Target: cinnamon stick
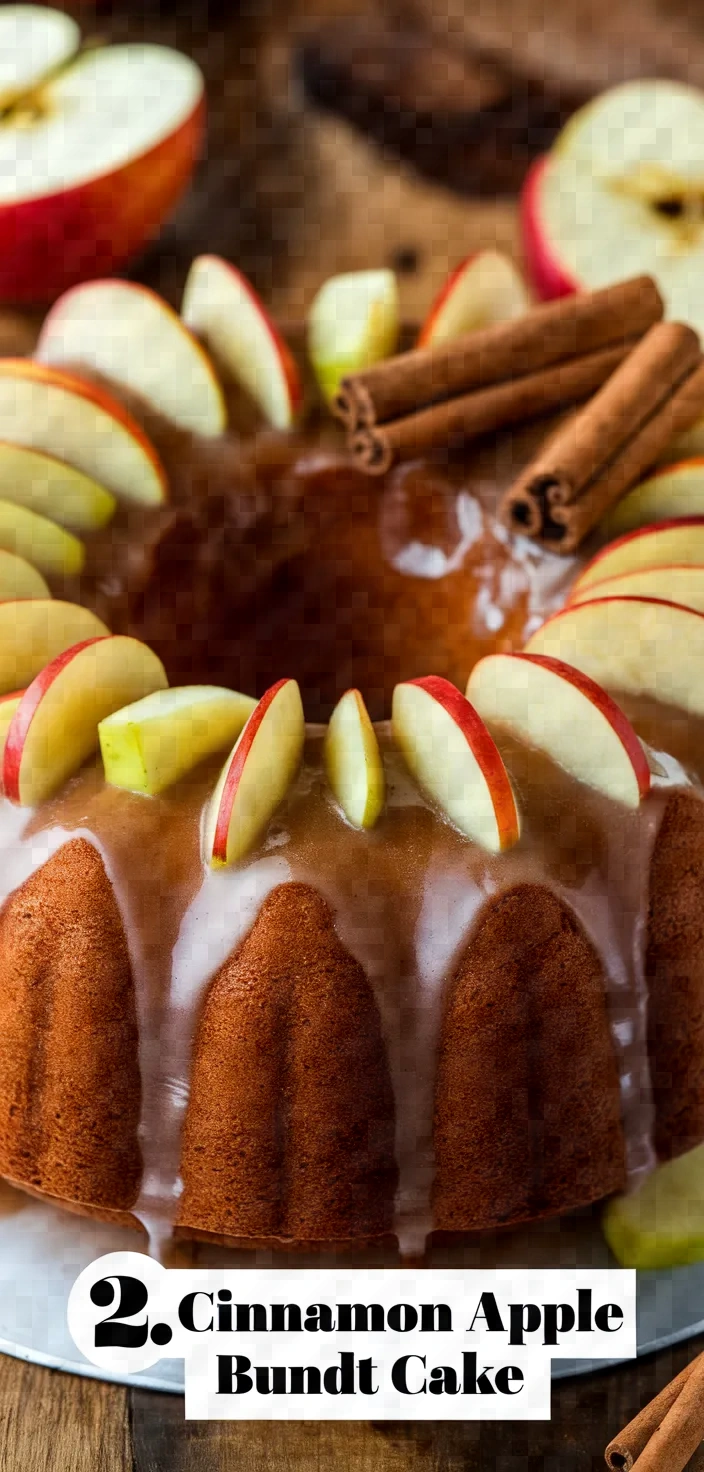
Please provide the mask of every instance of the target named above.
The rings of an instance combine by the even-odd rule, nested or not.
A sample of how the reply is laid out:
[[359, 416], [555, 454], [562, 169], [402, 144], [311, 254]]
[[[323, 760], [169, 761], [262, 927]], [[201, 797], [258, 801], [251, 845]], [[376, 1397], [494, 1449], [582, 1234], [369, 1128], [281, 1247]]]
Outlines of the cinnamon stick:
[[650, 1402], [640, 1412], [607, 1446], [604, 1454], [606, 1463], [611, 1472], [632, 1472], [634, 1465], [655, 1432], [678, 1398], [683, 1388], [697, 1367], [704, 1367], [704, 1352], [687, 1366]]
[[505, 495], [500, 513], [505, 526], [538, 539], [555, 551], [570, 555], [603, 516], [653, 463], [674, 436], [692, 424], [704, 411], [704, 367], [698, 337], [690, 327], [674, 323], [659, 323], [651, 329], [589, 403], [552, 437]]
[[428, 405], [525, 375], [643, 334], [654, 323], [663, 317], [663, 302], [653, 279], [644, 275], [591, 293], [578, 294], [535, 308], [517, 319], [472, 332], [448, 343], [412, 350], [378, 364], [362, 373], [344, 379], [332, 408], [351, 433], [405, 416]]
[[593, 352], [482, 390], [451, 399], [389, 423], [358, 429], [349, 445], [356, 462], [368, 473], [381, 475], [388, 471], [396, 459], [410, 457], [438, 446], [448, 447], [508, 425], [546, 414], [562, 405], [580, 402], [598, 389], [627, 357], [636, 340], [631, 338], [621, 344]]
[[654, 1431], [634, 1465], [636, 1472], [682, 1472], [704, 1437], [704, 1358], [700, 1356], [669, 1410]]

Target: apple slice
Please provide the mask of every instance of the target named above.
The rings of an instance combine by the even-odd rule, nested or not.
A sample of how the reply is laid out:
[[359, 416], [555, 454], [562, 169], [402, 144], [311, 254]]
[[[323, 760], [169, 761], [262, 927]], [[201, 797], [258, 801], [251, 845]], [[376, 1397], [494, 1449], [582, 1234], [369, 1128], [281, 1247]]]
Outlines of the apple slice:
[[354, 827], [365, 829], [374, 826], [383, 808], [385, 795], [385, 779], [383, 763], [376, 734], [360, 692], [352, 688], [342, 696], [331, 715], [325, 742], [325, 765], [330, 786], [345, 816]]
[[655, 522], [694, 515], [704, 515], [704, 457], [696, 457], [674, 464], [661, 466], [649, 477], [632, 490], [618, 502], [600, 524], [600, 531], [610, 537], [617, 537], [629, 531]]
[[603, 1218], [604, 1236], [614, 1256], [623, 1268], [666, 1269], [704, 1260], [704, 1144], [687, 1153], [656, 1168], [635, 1192], [613, 1198], [606, 1206]]
[[531, 303], [529, 293], [519, 272], [509, 257], [494, 250], [484, 250], [469, 256], [452, 272], [435, 299], [418, 336], [417, 347], [436, 345], [477, 329], [513, 319], [529, 310]]
[[74, 532], [85, 532], [99, 529], [107, 524], [115, 513], [116, 503], [114, 496], [90, 477], [74, 467], [45, 453], [7, 442], [0, 442], [0, 495], [4, 500], [15, 502], [41, 515], [47, 516]]
[[49, 600], [52, 595], [41, 573], [27, 561], [11, 552], [0, 550], [0, 602], [8, 600], [38, 599]]
[[2, 791], [2, 766], [4, 759], [4, 753], [7, 736], [14, 714], [25, 692], [21, 691], [14, 691], [0, 696], [0, 791]]
[[680, 604], [704, 613], [704, 566], [665, 565], [652, 568], [637, 569], [590, 585], [572, 594], [569, 599], [570, 604], [592, 601], [596, 598], [620, 596], [627, 597], [653, 597]]
[[386, 268], [340, 274], [327, 280], [319, 290], [311, 305], [308, 321], [308, 352], [323, 396], [329, 403], [334, 397], [344, 376], [358, 372], [393, 353], [397, 341], [400, 323], [397, 285], [394, 273]]
[[587, 564], [572, 586], [571, 595], [573, 599], [587, 587], [626, 572], [667, 565], [704, 565], [704, 517], [693, 516], [659, 522], [626, 534], [603, 549]]
[[48, 575], [69, 576], [79, 574], [85, 562], [85, 548], [82, 542], [70, 532], [49, 519], [10, 501], [0, 500], [0, 548], [32, 561], [40, 571]]
[[650, 770], [643, 746], [625, 715], [609, 694], [594, 680], [560, 660], [537, 654], [500, 653], [482, 658], [473, 669], [467, 687], [467, 696], [485, 722], [501, 724], [523, 741], [546, 752], [577, 779], [634, 809], [650, 789]]
[[63, 651], [38, 674], [26, 690], [14, 714], [6, 738], [3, 763], [3, 788], [8, 799], [23, 806], [32, 806], [49, 798], [98, 746], [98, 723], [114, 710], [168, 684], [161, 660], [146, 645], [129, 636], [109, 636], [82, 641]]
[[288, 347], [252, 286], [236, 268], [218, 256], [204, 255], [194, 260], [187, 279], [182, 306], [182, 317], [225, 373], [249, 392], [271, 425], [284, 430], [292, 425], [302, 405], [302, 385], [296, 364]]
[[231, 744], [240, 732], [257, 703], [253, 698], [220, 687], [195, 685], [157, 691], [113, 713], [99, 723], [99, 738], [106, 779], [111, 785], [154, 796], [176, 782], [206, 757]]
[[233, 864], [245, 857], [258, 840], [289, 788], [300, 764], [305, 736], [305, 722], [299, 687], [293, 679], [282, 679], [266, 691], [250, 716], [225, 764], [207, 809], [204, 830], [204, 849], [206, 862], [215, 867]]
[[68, 461], [127, 501], [153, 505], [165, 501], [167, 488], [165, 471], [153, 447], [137, 422], [111, 395], [72, 374], [26, 359], [0, 359], [0, 437]]
[[398, 684], [393, 694], [392, 717], [393, 735], [413, 776], [424, 790], [463, 833], [494, 853], [503, 851], [516, 844], [520, 835], [520, 821], [513, 790], [501, 756], [483, 721], [466, 698], [447, 680], [435, 675]]
[[37, 359], [50, 365], [89, 369], [142, 398], [149, 406], [181, 428], [199, 436], [217, 436], [225, 430], [227, 416], [222, 390], [208, 355], [176, 313], [156, 293], [128, 281], [108, 280], [90, 282], [70, 290], [55, 304], [44, 323], [35, 354]]
[[3, 5], [0, 9], [0, 107], [5, 109], [20, 95], [35, 88], [46, 76], [64, 64], [77, 53], [80, 45], [80, 31], [78, 26], [67, 14], [35, 5]]
[[49, 661], [77, 642], [105, 635], [109, 632], [103, 622], [91, 611], [79, 605], [55, 600], [39, 598], [29, 600], [0, 602], [0, 693], [27, 686]]
[[704, 614], [678, 604], [655, 598], [609, 597], [569, 606], [549, 619], [527, 642], [526, 652], [552, 656], [571, 664], [603, 685], [632, 694], [650, 696], [663, 703], [674, 705], [698, 715], [704, 715]]

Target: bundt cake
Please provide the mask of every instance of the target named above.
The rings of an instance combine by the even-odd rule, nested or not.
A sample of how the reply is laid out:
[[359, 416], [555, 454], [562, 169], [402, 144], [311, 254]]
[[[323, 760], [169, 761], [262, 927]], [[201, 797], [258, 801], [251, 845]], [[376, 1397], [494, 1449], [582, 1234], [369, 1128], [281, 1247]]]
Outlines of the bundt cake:
[[[154, 1242], [168, 1234], [242, 1246], [355, 1246], [397, 1240], [404, 1254], [420, 1253], [429, 1237], [481, 1232], [567, 1212], [599, 1200], [704, 1139], [704, 802], [700, 718], [625, 691], [617, 698], [650, 752], [651, 791], [630, 807], [588, 784], [507, 726], [491, 730], [520, 819], [511, 846], [476, 842], [422, 780], [388, 719], [395, 687], [434, 671], [460, 688], [481, 656], [516, 649], [561, 605], [581, 560], [554, 557], [505, 532], [494, 516], [497, 497], [535, 442], [536, 429], [502, 434], [470, 453], [412, 461], [373, 481], [346, 460], [333, 427], [200, 442], [141, 412], [167, 467], [173, 492], [169, 506], [126, 508], [90, 539], [85, 570], [56, 589], [93, 609], [111, 630], [154, 646], [173, 684], [207, 680], [259, 694], [284, 671], [299, 682], [309, 726], [282, 799], [234, 864], [226, 844], [215, 867], [204, 863], [204, 820], [223, 758], [210, 755], [154, 796], [112, 784], [93, 760], [29, 811], [4, 798], [0, 811], [0, 1175], [16, 1185], [98, 1218], [146, 1228]], [[330, 787], [325, 723], [342, 692], [355, 685], [365, 694], [384, 768], [377, 822], [355, 827]]]

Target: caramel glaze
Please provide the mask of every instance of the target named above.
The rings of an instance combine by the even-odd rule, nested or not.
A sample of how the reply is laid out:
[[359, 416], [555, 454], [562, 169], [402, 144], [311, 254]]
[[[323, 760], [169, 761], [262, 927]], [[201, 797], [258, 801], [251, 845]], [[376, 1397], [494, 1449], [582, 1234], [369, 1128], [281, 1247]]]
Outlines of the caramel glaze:
[[[206, 870], [200, 855], [201, 814], [220, 763], [207, 763], [160, 798], [148, 799], [107, 787], [97, 766], [82, 771], [59, 796], [30, 815], [5, 803], [0, 810], [0, 882], [18, 992], [28, 985], [38, 1025], [1, 1098], [0, 1173], [40, 1191], [112, 1214], [130, 1204], [157, 1249], [173, 1230], [237, 1243], [366, 1240], [395, 1233], [405, 1253], [420, 1251], [430, 1232], [467, 1232], [553, 1213], [593, 1201], [652, 1167], [656, 1153], [673, 1154], [704, 1134], [702, 1065], [688, 1066], [704, 1053], [704, 936], [692, 932], [704, 875], [704, 812], [698, 786], [701, 731], [672, 712], [631, 702], [631, 712], [660, 752], [655, 792], [632, 813], [576, 782], [545, 757], [497, 731], [522, 814], [522, 840], [508, 853], [492, 857], [458, 833], [422, 798], [406, 774], [386, 727], [380, 728], [389, 785], [387, 808], [375, 829], [361, 834], [347, 825], [324, 784], [321, 728], [310, 728], [301, 773], [256, 852], [233, 870]], [[31, 1092], [66, 1000], [59, 961], [80, 938], [79, 915], [102, 905], [102, 865], [85, 865], [85, 846], [102, 858], [122, 921], [134, 982], [142, 1087], [141, 1120], [129, 1151], [120, 1135], [123, 1182], [144, 1164], [137, 1200], [101, 1201], [95, 1191], [96, 1155], [114, 1147], [104, 1137], [57, 1170], [50, 1119], [11, 1107]], [[64, 1086], [90, 1099], [93, 1074], [82, 1082], [80, 1031], [96, 1036], [76, 1003], [74, 1056], [64, 1048]], [[61, 904], [42, 908], [42, 883], [59, 898], [76, 862], [87, 878], [76, 888], [64, 943]], [[116, 1036], [100, 1054], [114, 1084], [113, 1117], [119, 1116], [126, 1055]], [[102, 940], [94, 922], [83, 972], [113, 953], [114, 915]], [[8, 1019], [0, 1030], [0, 1078], [16, 1043]], [[674, 1019], [666, 995], [674, 983], [681, 1011]], [[116, 997], [124, 984], [110, 971], [105, 983]], [[335, 1174], [334, 1137], [347, 1141]], [[255, 1102], [239, 1086], [257, 1080]]]

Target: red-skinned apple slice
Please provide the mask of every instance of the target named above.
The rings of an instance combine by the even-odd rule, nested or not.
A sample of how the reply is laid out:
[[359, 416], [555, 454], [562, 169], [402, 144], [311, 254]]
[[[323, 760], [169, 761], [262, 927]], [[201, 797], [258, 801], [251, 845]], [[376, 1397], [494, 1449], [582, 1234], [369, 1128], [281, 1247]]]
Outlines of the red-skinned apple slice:
[[600, 531], [611, 539], [633, 530], [659, 521], [704, 514], [704, 455], [661, 466], [620, 500], [600, 524]]
[[483, 658], [473, 669], [467, 687], [467, 697], [487, 724], [506, 727], [521, 740], [544, 751], [577, 779], [634, 809], [650, 789], [650, 771], [645, 751], [630, 722], [610, 695], [593, 679], [559, 659], [537, 654], [500, 653]]
[[569, 606], [549, 619], [528, 641], [525, 652], [552, 656], [572, 665], [608, 688], [636, 695], [644, 695], [699, 715], [704, 715], [704, 614], [671, 602], [652, 598], [611, 597]]
[[192, 433], [208, 437], [220, 435], [226, 427], [226, 409], [222, 390], [208, 355], [177, 314], [157, 294], [140, 285], [118, 279], [89, 282], [65, 293], [50, 311], [42, 329], [35, 356], [48, 365], [95, 371], [118, 387], [139, 395], [147, 404], [176, 425]]
[[601, 550], [587, 565], [572, 586], [571, 599], [598, 582], [627, 572], [666, 565], [704, 565], [704, 517], [695, 516], [659, 522], [626, 534]]
[[27, 686], [44, 667], [59, 654], [80, 641], [107, 635], [109, 631], [101, 620], [89, 610], [79, 605], [55, 600], [35, 598], [21, 601], [11, 600], [0, 602], [0, 693]]
[[43, 574], [59, 576], [71, 576], [81, 573], [85, 560], [85, 547], [79, 539], [58, 524], [14, 502], [0, 499], [0, 548], [31, 561]]
[[654, 597], [681, 604], [704, 613], [704, 566], [690, 566], [681, 564], [639, 569], [597, 582], [573, 593], [569, 599], [569, 603], [582, 603], [602, 597]]
[[[189, 58], [162, 46], [133, 44], [87, 48], [40, 85], [37, 69], [38, 44], [35, 36], [24, 40], [24, 54], [14, 58], [14, 71], [31, 73], [31, 107], [23, 106], [21, 96], [4, 116], [0, 137], [0, 298], [16, 302], [46, 302], [83, 279], [112, 274], [158, 232], [188, 183], [201, 146], [205, 119], [203, 76]], [[46, 26], [53, 25], [54, 12], [46, 11]]]
[[244, 857], [257, 842], [289, 788], [300, 763], [305, 736], [305, 722], [299, 687], [293, 679], [282, 679], [265, 693], [250, 716], [225, 764], [207, 810], [204, 828], [204, 851], [206, 862], [215, 867], [233, 864]]
[[539, 300], [550, 300], [573, 294], [578, 290], [578, 284], [552, 246], [542, 225], [541, 206], [541, 190], [545, 173], [551, 161], [548, 156], [538, 159], [531, 167], [524, 182], [520, 202], [520, 223], [524, 258], [528, 277]]
[[108, 523], [116, 510], [116, 499], [104, 487], [75, 467], [48, 454], [4, 441], [0, 443], [0, 496], [49, 518], [77, 533], [96, 530]]
[[396, 685], [393, 696], [392, 717], [393, 735], [414, 778], [460, 831], [494, 853], [513, 847], [520, 835], [520, 821], [513, 790], [501, 756], [484, 722], [467, 699], [447, 680], [434, 675]]
[[385, 795], [385, 779], [383, 763], [376, 734], [360, 692], [352, 688], [342, 696], [332, 713], [325, 739], [325, 763], [330, 786], [345, 816], [353, 826], [364, 829], [373, 827], [382, 811]]
[[161, 660], [144, 644], [128, 636], [109, 636], [83, 641], [63, 651], [40, 672], [26, 690], [12, 718], [6, 739], [3, 763], [3, 786], [6, 797], [18, 804], [30, 807], [50, 797], [98, 746], [98, 723], [113, 711], [168, 684]]
[[70, 462], [123, 499], [149, 505], [159, 504], [166, 499], [167, 482], [164, 469], [155, 450], [137, 422], [118, 401], [102, 389], [88, 383], [76, 375], [25, 359], [0, 359], [0, 437]]
[[14, 714], [25, 692], [20, 690], [8, 693], [0, 696], [0, 791], [2, 791], [2, 767], [4, 759], [4, 753], [7, 736]]
[[525, 313], [530, 308], [530, 298], [522, 277], [509, 257], [493, 250], [484, 250], [467, 257], [451, 274], [436, 297], [420, 331], [417, 346], [435, 345], [480, 328], [510, 320]]
[[188, 328], [195, 334], [225, 373], [248, 391], [273, 427], [284, 429], [292, 425], [302, 405], [302, 385], [296, 364], [288, 347], [253, 288], [236, 268], [218, 256], [204, 255], [193, 262], [186, 284], [182, 306], [182, 317]]
[[29, 562], [9, 551], [0, 551], [0, 603], [9, 600], [39, 599], [46, 600], [51, 599], [51, 593], [41, 573]]

